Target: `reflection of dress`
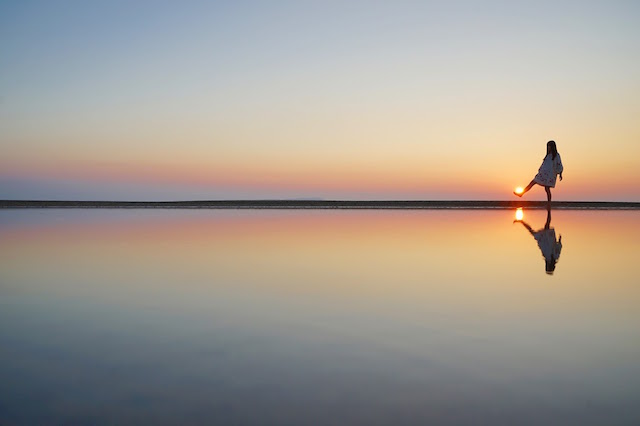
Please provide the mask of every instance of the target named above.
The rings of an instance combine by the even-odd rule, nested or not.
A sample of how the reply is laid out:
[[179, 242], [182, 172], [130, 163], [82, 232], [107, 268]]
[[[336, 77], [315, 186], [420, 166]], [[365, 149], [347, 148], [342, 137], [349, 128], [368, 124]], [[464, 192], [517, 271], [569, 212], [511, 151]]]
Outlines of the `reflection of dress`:
[[542, 229], [533, 233], [534, 238], [535, 238], [542, 253], [544, 257], [547, 261], [553, 259], [557, 261], [559, 258], [562, 247], [562, 243], [560, 241], [556, 241], [556, 237], [555, 230], [552, 228], [548, 229]]
[[534, 181], [542, 186], [555, 187], [557, 174], [563, 173], [563, 167], [560, 156], [558, 153], [554, 161], [551, 154], [547, 154], [542, 163], [537, 174], [534, 178]]

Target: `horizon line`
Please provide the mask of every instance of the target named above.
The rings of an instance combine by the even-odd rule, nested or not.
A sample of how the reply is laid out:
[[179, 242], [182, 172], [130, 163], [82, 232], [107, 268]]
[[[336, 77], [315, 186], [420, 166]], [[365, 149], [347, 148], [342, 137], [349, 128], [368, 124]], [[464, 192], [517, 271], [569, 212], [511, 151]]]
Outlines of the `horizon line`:
[[[229, 199], [225, 200], [148, 201], [86, 200], [0, 200], [0, 209], [59, 208], [126, 208], [131, 209], [142, 208], [189, 209], [193, 208], [206, 209], [374, 209], [428, 209], [515, 209], [519, 208], [540, 209], [548, 208], [548, 203], [544, 201], [518, 200], [336, 200], [314, 199]], [[552, 201], [550, 207], [565, 210], [640, 210], [640, 202], [618, 201]]]

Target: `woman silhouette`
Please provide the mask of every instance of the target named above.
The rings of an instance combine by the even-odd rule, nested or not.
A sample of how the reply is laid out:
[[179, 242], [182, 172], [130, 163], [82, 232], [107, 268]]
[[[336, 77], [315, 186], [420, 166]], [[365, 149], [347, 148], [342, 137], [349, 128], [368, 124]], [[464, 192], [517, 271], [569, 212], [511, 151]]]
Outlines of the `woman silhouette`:
[[555, 187], [557, 174], [562, 182], [563, 167], [559, 153], [558, 153], [555, 141], [552, 140], [547, 143], [547, 152], [539, 169], [537, 174], [534, 178], [521, 193], [515, 192], [513, 193], [520, 197], [530, 190], [535, 184], [544, 186], [547, 196], [547, 200], [550, 205], [551, 201], [551, 193], [550, 188]]
[[550, 227], [551, 217], [551, 210], [547, 208], [547, 219], [544, 228], [537, 231], [535, 231], [527, 223], [522, 220], [517, 220], [513, 222], [520, 222], [529, 231], [536, 241], [540, 249], [545, 260], [545, 270], [547, 274], [551, 275], [554, 271], [562, 249], [562, 235], [556, 240], [555, 228]]

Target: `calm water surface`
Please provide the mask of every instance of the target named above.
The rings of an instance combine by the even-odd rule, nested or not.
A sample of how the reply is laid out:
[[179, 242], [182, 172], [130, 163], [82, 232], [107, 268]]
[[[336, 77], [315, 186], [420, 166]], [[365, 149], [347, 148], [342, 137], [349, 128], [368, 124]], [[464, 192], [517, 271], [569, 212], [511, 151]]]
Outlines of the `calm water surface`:
[[142, 210], [0, 210], [0, 424], [428, 424], [640, 424], [640, 211], [553, 211], [548, 227], [546, 211], [524, 211], [523, 222], [514, 223], [515, 211], [272, 211]]

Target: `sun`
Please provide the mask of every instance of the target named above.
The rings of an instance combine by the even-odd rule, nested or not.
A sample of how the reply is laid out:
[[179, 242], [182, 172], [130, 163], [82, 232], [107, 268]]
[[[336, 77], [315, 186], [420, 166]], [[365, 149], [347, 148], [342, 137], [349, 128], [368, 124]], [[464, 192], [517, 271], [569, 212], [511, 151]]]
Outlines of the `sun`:
[[522, 194], [524, 190], [522, 187], [517, 187], [516, 186], [515, 191], [517, 194]]

